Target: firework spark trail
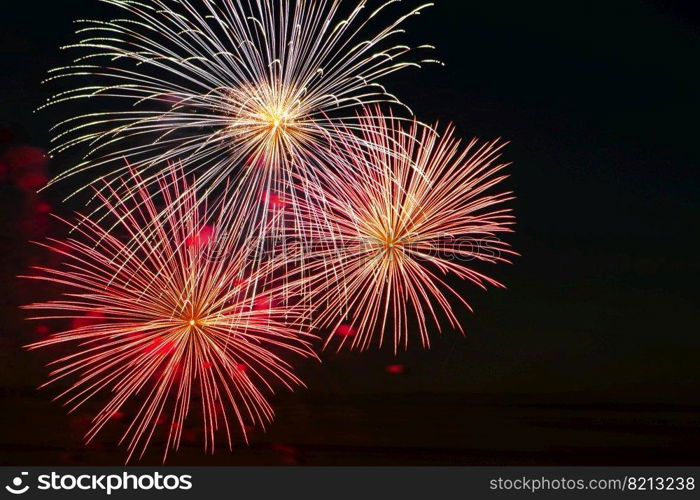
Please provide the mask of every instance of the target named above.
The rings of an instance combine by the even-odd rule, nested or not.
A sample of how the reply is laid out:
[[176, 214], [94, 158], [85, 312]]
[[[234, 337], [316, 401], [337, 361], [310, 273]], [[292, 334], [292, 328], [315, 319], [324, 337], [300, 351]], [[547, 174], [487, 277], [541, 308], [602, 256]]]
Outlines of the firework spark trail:
[[[489, 194], [506, 177], [502, 171], [507, 165], [498, 162], [503, 145], [495, 141], [479, 144], [475, 139], [463, 148], [450, 126], [440, 135], [436, 129], [414, 122], [407, 131], [395, 117], [381, 117], [381, 110], [367, 110], [362, 121], [360, 141], [339, 144], [350, 168], [326, 172], [321, 186], [305, 185], [311, 199], [318, 197], [322, 203], [305, 205], [306, 232], [316, 245], [313, 251], [314, 263], [309, 265], [311, 301], [317, 308], [317, 325], [331, 331], [327, 344], [335, 339], [354, 348], [368, 349], [378, 334], [380, 346], [387, 335], [393, 337], [394, 348], [408, 345], [411, 322], [416, 321], [423, 346], [430, 346], [427, 323], [432, 319], [440, 330], [439, 312], [444, 313], [453, 328], [462, 329], [449, 301], [451, 295], [468, 307], [467, 303], [445, 280], [446, 275], [453, 274], [483, 288], [503, 285], [474, 269], [474, 264], [507, 262], [514, 253], [497, 235], [510, 232], [514, 218], [504, 204], [513, 198], [509, 192]], [[314, 213], [320, 209], [332, 224], [332, 230], [316, 224]]]
[[[73, 327], [27, 347], [33, 350], [67, 343], [74, 352], [56, 361], [47, 386], [66, 379], [73, 381], [58, 397], [74, 411], [99, 394], [108, 400], [96, 416], [86, 439], [90, 442], [114, 414], [138, 401], [138, 408], [121, 441], [128, 445], [129, 457], [144, 454], [155, 433], [158, 423], [170, 418], [163, 460], [171, 449], [178, 449], [193, 402], [201, 400], [205, 450], [213, 452], [217, 432], [223, 432], [230, 448], [234, 443], [233, 425], [237, 424], [246, 440], [246, 425], [265, 425], [274, 415], [265, 395], [277, 384], [290, 388], [302, 384], [286, 359], [291, 355], [314, 356], [309, 343], [312, 339], [303, 328], [306, 312], [301, 308], [276, 299], [278, 294], [288, 294], [291, 283], [274, 279], [277, 264], [273, 262], [251, 269], [248, 251], [224, 235], [236, 228], [238, 217], [199, 201], [179, 169], [172, 168], [160, 177], [159, 194], [166, 208], [162, 211], [146, 188], [137, 189], [131, 203], [112, 205], [106, 193], [100, 196], [117, 223], [113, 232], [85, 216], [72, 225], [76, 236], [66, 240], [51, 240], [43, 246], [64, 256], [65, 264], [55, 268], [35, 268], [31, 279], [55, 284], [66, 289], [62, 299], [25, 306], [39, 315], [35, 320], [74, 320]], [[142, 179], [134, 172], [124, 181], [142, 185]], [[94, 318], [87, 324], [74, 323], [87, 315]], [[215, 253], [226, 258], [211, 258]]]
[[[100, 178], [110, 181], [124, 171], [123, 158], [127, 157], [133, 169], [142, 173], [145, 186], [155, 181], [158, 170], [167, 162], [183, 161], [189, 171], [197, 171], [197, 189], [208, 190], [221, 186], [232, 174], [244, 187], [234, 202], [254, 219], [269, 210], [268, 202], [260, 203], [261, 193], [279, 193], [294, 173], [315, 182], [315, 166], [336, 163], [329, 146], [342, 123], [354, 129], [348, 109], [379, 101], [401, 103], [378, 83], [384, 76], [419, 63], [403, 60], [412, 49], [392, 41], [403, 32], [403, 22], [431, 4], [410, 9], [394, 21], [372, 32], [373, 27], [396, 0], [375, 4], [360, 0], [344, 19], [340, 0], [257, 0], [213, 2], [209, 0], [101, 0], [122, 9], [125, 18], [106, 21], [81, 21], [80, 41], [68, 48], [85, 51], [71, 65], [54, 70], [48, 80], [91, 78], [95, 83], [56, 94], [46, 106], [88, 101], [103, 103], [103, 111], [77, 115], [55, 125], [53, 154], [81, 145], [88, 150], [84, 160], [52, 181], [57, 182], [86, 170], [98, 169]], [[127, 199], [133, 192], [119, 193], [119, 200]], [[297, 214], [295, 195], [289, 210]]]

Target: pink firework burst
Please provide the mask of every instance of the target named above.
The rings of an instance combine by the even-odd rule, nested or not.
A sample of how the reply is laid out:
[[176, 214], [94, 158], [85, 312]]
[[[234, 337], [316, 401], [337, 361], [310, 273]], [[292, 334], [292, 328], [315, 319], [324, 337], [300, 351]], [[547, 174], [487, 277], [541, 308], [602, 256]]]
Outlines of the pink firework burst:
[[306, 205], [306, 238], [313, 241], [315, 263], [308, 266], [307, 275], [318, 326], [331, 332], [329, 339], [362, 350], [369, 348], [375, 338], [381, 346], [387, 336], [393, 337], [394, 349], [408, 346], [409, 334], [414, 324], [424, 347], [430, 346], [428, 324], [430, 319], [440, 328], [440, 315], [446, 317], [452, 327], [463, 331], [451, 305], [450, 296], [469, 307], [468, 303], [445, 279], [450, 274], [484, 288], [501, 284], [477, 270], [477, 264], [507, 262], [515, 253], [498, 236], [510, 232], [514, 217], [505, 205], [512, 197], [509, 192], [491, 193], [505, 177], [503, 170], [507, 165], [499, 161], [502, 145], [496, 141], [480, 144], [475, 139], [463, 147], [450, 126], [442, 134], [415, 121], [406, 130], [404, 121], [382, 115], [380, 110], [372, 109], [363, 114], [359, 140], [340, 143], [338, 153], [346, 164], [326, 172], [320, 189], [310, 183], [303, 186], [310, 198], [319, 202]]
[[[291, 282], [277, 279], [278, 266], [273, 262], [251, 264], [249, 251], [228, 235], [240, 225], [243, 216], [220, 210], [213, 211], [188, 185], [180, 170], [172, 169], [161, 176], [156, 198], [144, 188], [141, 176], [131, 173], [122, 182], [138, 187], [132, 197], [116, 205], [109, 202], [110, 194], [100, 194], [111, 218], [96, 222], [82, 215], [73, 225], [73, 236], [65, 240], [51, 240], [43, 246], [65, 257], [63, 264], [54, 268], [36, 268], [28, 278], [57, 285], [66, 290], [61, 299], [25, 306], [38, 314], [35, 320], [61, 320], [72, 323], [68, 329], [27, 347], [35, 349], [67, 344], [73, 352], [53, 362], [48, 386], [67, 379], [70, 385], [57, 396], [73, 411], [97, 397], [106, 401], [93, 420], [86, 439], [91, 441], [115, 414], [133, 416], [121, 440], [128, 445], [129, 461], [137, 452], [142, 458], [160, 423], [167, 425], [164, 461], [170, 449], [178, 449], [193, 407], [200, 407], [205, 449], [213, 453], [217, 434], [223, 433], [231, 449], [236, 426], [246, 439], [246, 427], [268, 423], [274, 414], [265, 396], [278, 384], [290, 389], [301, 384], [286, 358], [291, 355], [314, 356], [304, 325], [305, 311], [287, 301], [274, 300], [279, 293], [289, 297]], [[155, 205], [158, 198], [165, 208]]]

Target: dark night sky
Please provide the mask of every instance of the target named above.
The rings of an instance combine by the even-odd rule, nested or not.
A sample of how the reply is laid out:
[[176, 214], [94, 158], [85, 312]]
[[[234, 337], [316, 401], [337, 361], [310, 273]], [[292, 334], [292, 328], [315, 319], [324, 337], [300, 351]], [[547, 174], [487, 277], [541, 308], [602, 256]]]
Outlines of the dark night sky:
[[[435, 66], [393, 77], [387, 85], [425, 121], [454, 121], [463, 136], [511, 140], [505, 157], [514, 163], [509, 185], [516, 193], [517, 234], [511, 240], [522, 257], [493, 271], [509, 290], [484, 292], [464, 288], [476, 312], [462, 315], [468, 338], [448, 331], [429, 353], [415, 347], [393, 362], [391, 353], [328, 355], [325, 366], [304, 366], [310, 399], [344, 400], [354, 394], [405, 393], [420, 405], [420, 393], [444, 393], [507, 404], [526, 401], [564, 401], [572, 403], [698, 404], [700, 339], [698, 324], [698, 149], [700, 14], [693, 2], [624, 0], [613, 2], [480, 2], [445, 0], [409, 23], [410, 40], [435, 44], [445, 68]], [[14, 131], [16, 142], [47, 147], [52, 112], [32, 113], [51, 91], [39, 85], [47, 69], [67, 61], [57, 46], [71, 40], [72, 19], [108, 15], [110, 9], [92, 0], [41, 3], [3, 0], [0, 33], [0, 127]], [[40, 380], [41, 364], [17, 348], [26, 340], [10, 277], [21, 272], [23, 244], [12, 230], [12, 203], [22, 199], [5, 186], [3, 234], [5, 305], [9, 318], [2, 342], [0, 382], [13, 392], [27, 390]], [[389, 377], [383, 370], [388, 363], [404, 363], [409, 371], [402, 377]], [[54, 172], [66, 167], [74, 157], [65, 154], [52, 162]], [[49, 407], [48, 394], [35, 396]], [[405, 426], [421, 425], [407, 416]]]

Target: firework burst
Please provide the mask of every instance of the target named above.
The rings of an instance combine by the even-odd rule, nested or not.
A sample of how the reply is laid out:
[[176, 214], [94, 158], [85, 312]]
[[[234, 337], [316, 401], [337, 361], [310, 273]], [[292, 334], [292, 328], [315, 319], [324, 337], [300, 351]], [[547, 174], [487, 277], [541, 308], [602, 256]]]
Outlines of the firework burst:
[[[354, 175], [326, 172], [320, 190], [311, 184], [304, 187], [320, 203], [305, 206], [308, 238], [314, 241], [314, 264], [310, 265], [312, 301], [318, 309], [317, 324], [331, 332], [330, 340], [339, 338], [341, 346], [349, 342], [352, 348], [367, 349], [378, 336], [380, 346], [390, 335], [396, 348], [408, 346], [409, 331], [417, 326], [423, 346], [429, 346], [428, 321], [432, 319], [439, 328], [439, 312], [447, 318], [452, 327], [463, 330], [451, 306], [450, 296], [469, 307], [467, 303], [444, 279], [450, 273], [482, 287], [503, 285], [476, 270], [476, 264], [506, 262], [513, 253], [497, 236], [509, 232], [514, 221], [509, 209], [502, 206], [512, 198], [510, 193], [489, 194], [505, 177], [502, 172], [506, 165], [499, 162], [501, 147], [497, 141], [481, 144], [474, 140], [463, 148], [450, 127], [441, 134], [416, 122], [407, 130], [394, 117], [381, 117], [378, 109], [362, 117], [362, 135], [357, 142], [349, 141], [339, 146], [351, 168], [341, 170]], [[321, 210], [331, 226], [317, 226], [315, 212]]]
[[[404, 60], [411, 48], [394, 43], [404, 21], [431, 3], [409, 10], [389, 24], [373, 29], [388, 8], [401, 0], [388, 0], [373, 6], [362, 0], [345, 14], [340, 0], [221, 0], [101, 0], [123, 10], [124, 17], [107, 21], [81, 21], [80, 41], [69, 47], [84, 52], [72, 65], [54, 70], [49, 80], [88, 77], [95, 83], [56, 94], [46, 106], [89, 101], [103, 109], [75, 116], [56, 125], [53, 154], [80, 145], [88, 148], [84, 161], [58, 176], [54, 182], [89, 169], [101, 167], [101, 178], [111, 180], [123, 170], [122, 158], [128, 156], [131, 166], [144, 174], [145, 185], [153, 182], [162, 164], [181, 160], [189, 171], [197, 170], [197, 188], [213, 189], [233, 174], [245, 186], [235, 202], [253, 216], [266, 212], [270, 206], [260, 202], [261, 193], [279, 193], [293, 172], [314, 179], [314, 165], [334, 164], [329, 145], [341, 122], [352, 129], [350, 108], [376, 101], [400, 103], [378, 83], [384, 76], [419, 63]], [[134, 193], [118, 193], [122, 199]]]
[[[135, 453], [143, 456], [159, 425], [165, 425], [167, 438], [165, 453], [180, 446], [184, 426], [193, 406], [200, 407], [205, 449], [213, 453], [216, 435], [222, 433], [232, 448], [236, 426], [246, 436], [246, 426], [266, 424], [274, 414], [265, 396], [277, 384], [291, 388], [301, 383], [285, 359], [291, 355], [314, 356], [309, 346], [310, 337], [303, 331], [304, 311], [276, 298], [278, 294], [289, 295], [289, 282], [277, 283], [275, 263], [264, 264], [251, 268], [248, 249], [242, 248], [226, 235], [240, 225], [238, 218], [221, 209], [212, 210], [190, 189], [180, 170], [174, 169], [160, 177], [158, 195], [165, 208], [157, 207], [154, 196], [143, 187], [136, 190], [131, 203], [110, 204], [107, 194], [100, 195], [115, 222], [107, 231], [103, 225], [81, 216], [73, 226], [74, 237], [64, 240], [51, 240], [43, 246], [64, 256], [65, 263], [55, 268], [36, 268], [31, 278], [67, 289], [61, 299], [27, 306], [42, 320], [72, 321], [72, 327], [28, 347], [34, 349], [66, 344], [73, 352], [55, 361], [48, 384], [70, 381], [59, 397], [73, 411], [93, 398], [106, 397], [105, 404], [94, 419], [86, 438], [90, 442], [115, 413], [133, 413], [133, 418], [121, 441], [128, 446], [130, 460]], [[144, 186], [141, 177], [132, 173], [123, 183]]]

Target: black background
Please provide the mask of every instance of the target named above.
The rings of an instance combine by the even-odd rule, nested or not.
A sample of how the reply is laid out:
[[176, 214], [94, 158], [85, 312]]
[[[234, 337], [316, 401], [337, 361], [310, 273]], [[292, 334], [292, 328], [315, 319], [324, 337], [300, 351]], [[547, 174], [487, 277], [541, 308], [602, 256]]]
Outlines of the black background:
[[[299, 368], [310, 389], [274, 398], [279, 417], [266, 434], [254, 434], [250, 447], [205, 457], [196, 443], [187, 443], [169, 464], [697, 464], [700, 456], [698, 285], [698, 61], [700, 13], [692, 2], [624, 0], [612, 2], [480, 2], [444, 0], [408, 24], [410, 41], [434, 43], [445, 66], [396, 74], [386, 84], [425, 121], [454, 121], [461, 135], [511, 140], [505, 159], [514, 162], [508, 187], [516, 192], [517, 233], [510, 241], [523, 256], [490, 272], [509, 288], [485, 293], [468, 287], [463, 291], [477, 312], [460, 314], [468, 337], [447, 331], [427, 353], [415, 345], [406, 353], [326, 354], [323, 367], [309, 362]], [[6, 181], [1, 187], [2, 331], [0, 338], [0, 464], [121, 464], [126, 453], [115, 445], [122, 424], [117, 423], [88, 449], [79, 442], [86, 415], [67, 416], [49, 391], [33, 390], [46, 376], [45, 353], [26, 353], [20, 348], [36, 335], [16, 307], [29, 299], [26, 284], [15, 279], [32, 259], [21, 220], [27, 197]], [[41, 3], [2, 0], [0, 31], [0, 120], [5, 148], [22, 143], [47, 149], [53, 112], [32, 113], [51, 93], [39, 84], [48, 69], [69, 62], [58, 46], [72, 40], [72, 19], [109, 16], [113, 10], [92, 0]], [[54, 173], [66, 168], [76, 156], [58, 156], [49, 167]], [[403, 364], [404, 374], [389, 374], [386, 366]], [[50, 191], [44, 197], [59, 206], [60, 196]], [[159, 463], [156, 451], [142, 463]]]

